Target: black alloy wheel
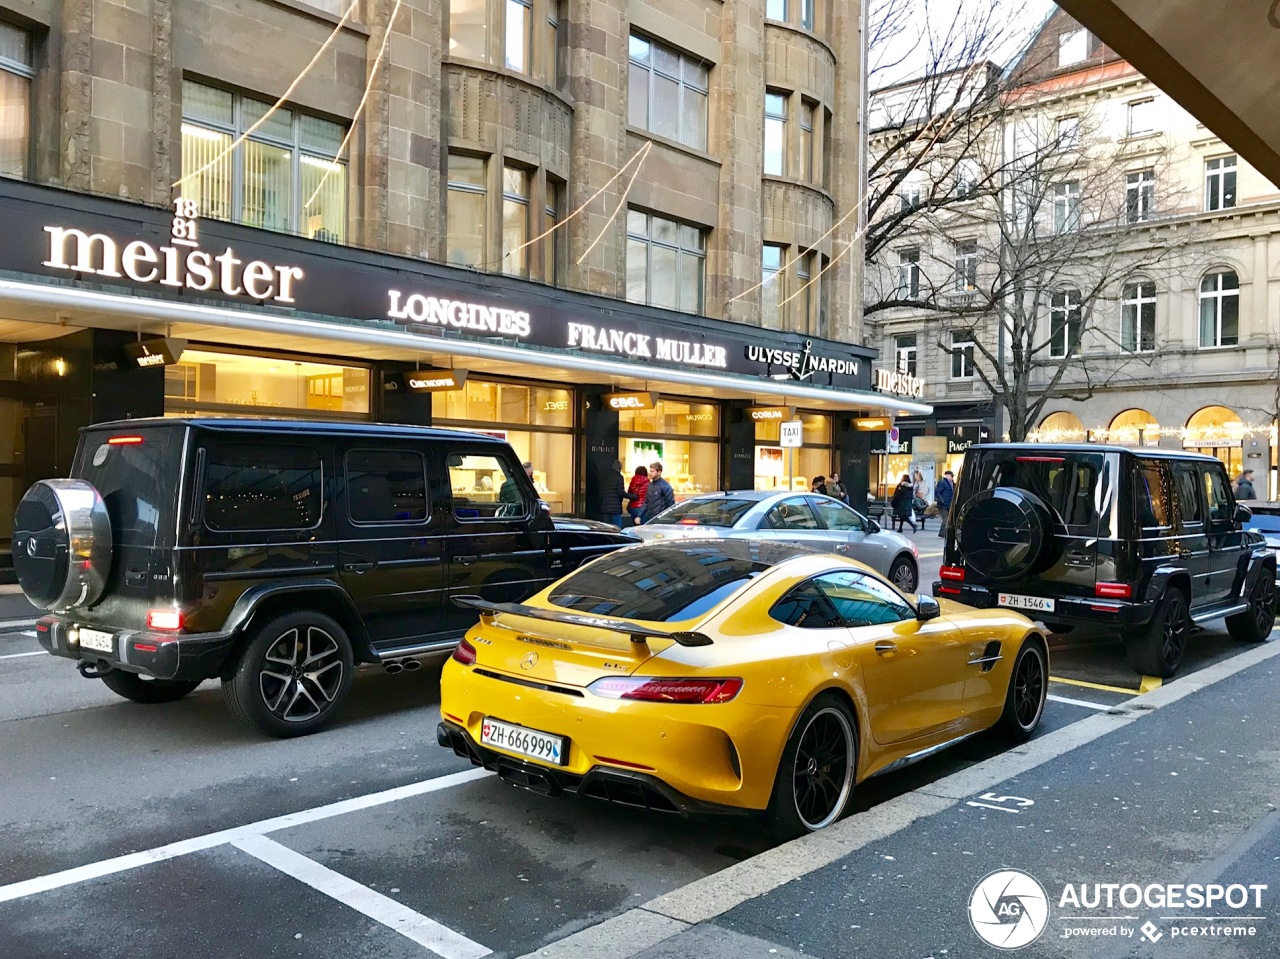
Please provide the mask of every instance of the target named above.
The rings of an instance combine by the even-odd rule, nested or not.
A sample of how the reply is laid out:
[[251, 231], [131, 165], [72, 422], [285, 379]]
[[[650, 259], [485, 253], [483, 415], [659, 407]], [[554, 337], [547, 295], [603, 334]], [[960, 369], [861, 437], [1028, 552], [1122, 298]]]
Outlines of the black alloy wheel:
[[808, 720], [801, 733], [793, 764], [792, 794], [796, 811], [803, 826], [809, 831], [821, 830], [838, 819], [846, 804], [853, 785], [855, 758], [852, 729], [844, 712], [829, 706], [821, 709]]
[[1182, 662], [1191, 625], [1186, 596], [1178, 588], [1170, 588], [1164, 595], [1151, 621], [1146, 628], [1125, 638], [1126, 653], [1131, 666], [1139, 673], [1164, 679], [1174, 676]]
[[1267, 639], [1275, 625], [1276, 615], [1276, 589], [1273, 570], [1264, 566], [1258, 573], [1255, 581], [1246, 597], [1248, 610], [1226, 618], [1226, 625], [1231, 636], [1238, 641], [1249, 643], [1260, 643]]
[[998, 724], [1000, 731], [1010, 738], [1024, 740], [1030, 737], [1041, 720], [1048, 692], [1048, 671], [1047, 654], [1044, 646], [1037, 638], [1028, 637], [1023, 643], [1012, 669], [1004, 709]]

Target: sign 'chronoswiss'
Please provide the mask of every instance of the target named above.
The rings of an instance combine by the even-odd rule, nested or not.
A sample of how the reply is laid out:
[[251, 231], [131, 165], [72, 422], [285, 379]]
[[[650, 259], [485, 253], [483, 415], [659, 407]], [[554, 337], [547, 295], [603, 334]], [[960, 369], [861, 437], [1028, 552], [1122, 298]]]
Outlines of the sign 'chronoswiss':
[[110, 279], [126, 278], [139, 283], [156, 283], [165, 287], [191, 289], [199, 292], [217, 290], [230, 297], [243, 296], [254, 301], [294, 304], [294, 283], [303, 279], [304, 272], [300, 267], [275, 265], [260, 260], [242, 261], [230, 246], [215, 255], [198, 247], [198, 206], [194, 201], [179, 197], [175, 202], [169, 245], [156, 246], [143, 240], [132, 240], [121, 246], [117, 240], [104, 233], [87, 233], [78, 229], [46, 225], [43, 230], [49, 236], [48, 259], [42, 264], [48, 268]]

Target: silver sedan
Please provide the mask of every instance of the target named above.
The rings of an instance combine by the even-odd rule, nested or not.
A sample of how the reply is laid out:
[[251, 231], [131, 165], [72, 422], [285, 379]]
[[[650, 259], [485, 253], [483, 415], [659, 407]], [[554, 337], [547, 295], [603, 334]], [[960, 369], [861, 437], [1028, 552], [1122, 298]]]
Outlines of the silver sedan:
[[644, 541], [709, 537], [739, 537], [793, 543], [824, 551], [839, 552], [869, 566], [884, 575], [905, 594], [918, 591], [918, 550], [908, 538], [885, 529], [834, 498], [816, 494], [737, 491], [701, 494], [677, 504], [644, 525], [630, 530]]

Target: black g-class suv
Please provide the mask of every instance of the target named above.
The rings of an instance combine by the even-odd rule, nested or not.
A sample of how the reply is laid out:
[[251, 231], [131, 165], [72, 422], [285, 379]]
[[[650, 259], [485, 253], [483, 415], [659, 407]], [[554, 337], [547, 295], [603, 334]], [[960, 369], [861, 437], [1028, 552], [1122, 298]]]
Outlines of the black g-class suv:
[[1059, 632], [1076, 625], [1112, 626], [1122, 635], [1130, 665], [1143, 674], [1168, 678], [1178, 670], [1192, 625], [1224, 616], [1230, 635], [1243, 642], [1261, 642], [1275, 624], [1276, 560], [1260, 534], [1242, 529], [1250, 510], [1235, 503], [1225, 468], [1216, 458], [1182, 452], [1089, 445], [995, 444], [971, 447], [966, 454], [948, 523], [943, 564], [933, 594], [979, 607], [1002, 606], [1019, 609]]
[[518, 603], [588, 559], [637, 540], [610, 525], [551, 517], [509, 444], [493, 437], [460, 431], [383, 425], [225, 419], [152, 419], [94, 425], [82, 431], [70, 478], [34, 484], [17, 507], [13, 542], [15, 572], [30, 602], [51, 612], [37, 622], [37, 637], [46, 651], [78, 661], [80, 671], [134, 702], [176, 701], [206, 679], [219, 678], [230, 712], [272, 736], [311, 733], [330, 721], [351, 687], [355, 663], [388, 663], [453, 646], [477, 616], [450, 601], [459, 595]]

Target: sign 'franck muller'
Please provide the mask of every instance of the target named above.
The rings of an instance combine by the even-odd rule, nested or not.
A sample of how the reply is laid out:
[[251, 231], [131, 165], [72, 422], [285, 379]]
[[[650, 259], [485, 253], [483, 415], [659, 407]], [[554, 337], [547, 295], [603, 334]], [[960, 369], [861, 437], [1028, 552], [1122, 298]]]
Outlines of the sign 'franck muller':
[[199, 292], [216, 290], [230, 297], [243, 296], [255, 301], [294, 304], [294, 283], [303, 279], [305, 273], [300, 267], [275, 265], [259, 260], [245, 261], [237, 257], [230, 245], [217, 256], [198, 247], [198, 207], [194, 201], [179, 197], [175, 202], [169, 245], [157, 246], [142, 240], [133, 240], [121, 247], [115, 239], [103, 233], [86, 233], [82, 230], [57, 226], [44, 226], [49, 238], [49, 256], [42, 264], [48, 268], [110, 279], [126, 278], [139, 283], [155, 283], [167, 287], [193, 290]]

